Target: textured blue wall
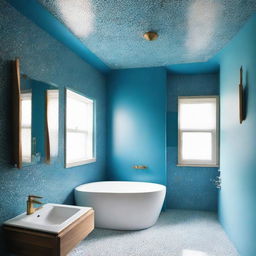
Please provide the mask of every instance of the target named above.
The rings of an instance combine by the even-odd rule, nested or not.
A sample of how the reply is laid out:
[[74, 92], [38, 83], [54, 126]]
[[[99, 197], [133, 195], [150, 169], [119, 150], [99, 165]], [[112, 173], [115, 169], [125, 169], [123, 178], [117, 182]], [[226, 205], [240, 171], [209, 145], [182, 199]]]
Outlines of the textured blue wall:
[[214, 178], [218, 175], [218, 168], [192, 167], [177, 167], [178, 151], [177, 145], [178, 143], [178, 114], [177, 110], [178, 106], [178, 96], [219, 95], [219, 78], [218, 73], [214, 74], [192, 75], [181, 75], [169, 74], [168, 79], [168, 101], [167, 124], [167, 145], [168, 149], [167, 176], [167, 183], [168, 187], [167, 192], [167, 208], [186, 209], [205, 210], [216, 211], [217, 207], [218, 191], [213, 185], [210, 180]]
[[196, 74], [204, 74], [215, 73], [219, 72], [219, 65], [218, 54], [206, 62], [188, 63], [178, 64], [174, 65], [170, 65], [166, 67], [167, 69], [170, 73], [179, 74], [187, 74], [185, 75], [191, 74], [195, 75]]
[[[220, 84], [221, 106], [221, 139], [220, 166], [222, 182], [222, 188], [220, 193], [219, 208], [220, 219], [222, 224], [239, 251], [241, 256], [256, 256], [256, 245], [255, 241], [256, 233], [256, 158], [255, 156], [256, 142], [255, 136], [256, 132], [256, 16], [254, 16], [224, 50], [221, 57]], [[238, 96], [239, 70], [241, 65], [243, 65], [244, 71], [244, 86], [247, 92], [247, 101], [246, 106], [247, 110], [246, 119], [242, 124], [239, 124], [238, 113]]]
[[[46, 33], [17, 12], [16, 10], [4, 1], [0, 0], [0, 28], [1, 32], [0, 43], [0, 154], [0, 224], [4, 221], [26, 210], [26, 198], [29, 193], [44, 196], [43, 202], [67, 203], [72, 205], [73, 201], [73, 188], [80, 184], [105, 178], [105, 111], [106, 107], [105, 94], [105, 78], [97, 71]], [[10, 164], [11, 148], [11, 107], [10, 96], [11, 92], [10, 77], [10, 61], [16, 57], [20, 57], [21, 63], [21, 70], [32, 78], [38, 80], [52, 83], [57, 85], [60, 90], [60, 125], [59, 142], [60, 154], [59, 161], [53, 165], [40, 164], [24, 168], [20, 170], [12, 168]], [[64, 143], [64, 87], [66, 86], [82, 92], [90, 97], [95, 98], [97, 103], [97, 132], [96, 136], [97, 142], [97, 162], [79, 167], [64, 169], [64, 153], [63, 149]], [[0, 237], [0, 247], [2, 247], [2, 238]]]
[[[144, 69], [132, 69], [113, 71], [108, 75], [108, 152], [108, 178], [111, 180], [130, 180], [154, 182], [164, 184], [166, 183], [166, 82], [167, 74], [165, 69], [161, 68], [146, 68]], [[142, 164], [150, 167], [145, 170], [138, 170], [132, 169], [132, 165]]]
[[[47, 32], [56, 39], [61, 42], [69, 48], [75, 53], [82, 58], [91, 65], [103, 72], [106, 72], [110, 70], [106, 64], [104, 63], [92, 52], [73, 34], [71, 32], [66, 26], [59, 21], [53, 16], [42, 6], [38, 2], [34, 0], [5, 0], [14, 6], [17, 10], [30, 19], [36, 24]], [[72, 12], [69, 13], [72, 15]]]

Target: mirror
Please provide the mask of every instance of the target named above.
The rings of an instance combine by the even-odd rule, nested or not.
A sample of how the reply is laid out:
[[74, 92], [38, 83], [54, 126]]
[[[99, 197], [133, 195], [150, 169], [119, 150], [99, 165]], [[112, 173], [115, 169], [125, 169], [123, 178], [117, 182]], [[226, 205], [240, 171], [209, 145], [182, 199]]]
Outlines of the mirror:
[[58, 156], [59, 111], [59, 92], [58, 88], [54, 86], [41, 81], [38, 81], [30, 78], [24, 74], [20, 74], [15, 76], [18, 82], [14, 83], [19, 89], [14, 90], [18, 103], [15, 109], [15, 120], [20, 123], [15, 125], [16, 131], [18, 126], [18, 140], [16, 137], [16, 143], [15, 148], [17, 146], [15, 164], [18, 168], [29, 165], [45, 162], [49, 164], [55, 160]]

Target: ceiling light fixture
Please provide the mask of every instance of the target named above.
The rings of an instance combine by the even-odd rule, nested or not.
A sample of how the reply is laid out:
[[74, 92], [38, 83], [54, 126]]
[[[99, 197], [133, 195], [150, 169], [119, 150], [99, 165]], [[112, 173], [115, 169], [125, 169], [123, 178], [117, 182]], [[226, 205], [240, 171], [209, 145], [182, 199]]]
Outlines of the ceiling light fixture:
[[148, 31], [150, 32], [147, 32], [143, 35], [144, 39], [149, 40], [147, 41], [152, 41], [157, 39], [158, 38], [158, 34], [157, 33], [153, 31]]

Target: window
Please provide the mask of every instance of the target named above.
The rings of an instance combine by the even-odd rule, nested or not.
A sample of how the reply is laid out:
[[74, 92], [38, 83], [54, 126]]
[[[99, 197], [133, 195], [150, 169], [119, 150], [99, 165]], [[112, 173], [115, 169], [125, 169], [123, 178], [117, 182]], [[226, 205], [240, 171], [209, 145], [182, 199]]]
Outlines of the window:
[[32, 135], [32, 93], [30, 92], [23, 92], [25, 93], [21, 93], [21, 138], [22, 158], [22, 162], [27, 163], [31, 163], [32, 157], [31, 139]]
[[94, 154], [94, 101], [81, 95], [68, 90], [66, 92], [66, 155], [65, 159], [66, 163], [66, 167], [70, 167], [84, 164], [96, 161]]
[[178, 102], [178, 113], [179, 117], [178, 126], [178, 164], [181, 165], [210, 166], [218, 166], [218, 121], [218, 96], [209, 96], [207, 97], [179, 97]]

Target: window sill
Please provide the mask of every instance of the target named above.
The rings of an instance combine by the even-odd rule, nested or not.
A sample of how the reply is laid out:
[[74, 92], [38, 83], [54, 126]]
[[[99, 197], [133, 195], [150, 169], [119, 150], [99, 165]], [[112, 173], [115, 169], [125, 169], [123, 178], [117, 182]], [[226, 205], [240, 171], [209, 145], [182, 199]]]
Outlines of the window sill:
[[209, 164], [176, 164], [177, 167], [205, 167], [209, 168], [207, 167], [218, 168], [219, 166], [220, 165]]
[[93, 159], [89, 159], [87, 160], [81, 161], [70, 163], [65, 163], [65, 168], [76, 167], [74, 166], [79, 166], [92, 163], [96, 162], [96, 158], [91, 158]]

